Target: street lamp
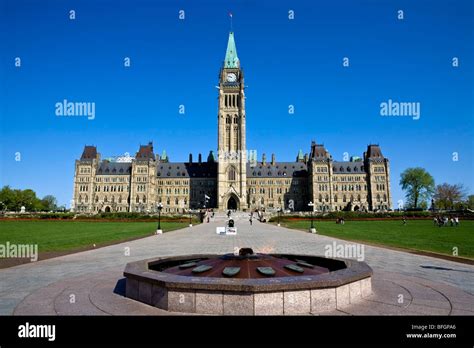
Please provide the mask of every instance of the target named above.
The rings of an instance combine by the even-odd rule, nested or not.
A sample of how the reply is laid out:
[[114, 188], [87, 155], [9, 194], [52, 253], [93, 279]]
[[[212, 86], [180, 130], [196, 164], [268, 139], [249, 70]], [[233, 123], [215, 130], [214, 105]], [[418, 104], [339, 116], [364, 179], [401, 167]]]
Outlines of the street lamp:
[[194, 226], [192, 224], [192, 211], [193, 210], [189, 209], [189, 227], [190, 227]]
[[157, 208], [159, 217], [157, 230], [156, 233], [157, 234], [162, 234], [163, 232], [161, 228], [161, 210], [163, 209], [163, 205], [160, 201], [160, 203], [158, 203]]
[[316, 230], [314, 226], [313, 215], [314, 208], [314, 204], [311, 200], [308, 204], [309, 208], [310, 206], [311, 212], [311, 223], [310, 232], [312, 233], [316, 233]]
[[281, 227], [280, 226], [280, 219], [282, 211], [282, 208], [280, 207], [277, 212], [278, 214], [278, 222], [277, 226]]

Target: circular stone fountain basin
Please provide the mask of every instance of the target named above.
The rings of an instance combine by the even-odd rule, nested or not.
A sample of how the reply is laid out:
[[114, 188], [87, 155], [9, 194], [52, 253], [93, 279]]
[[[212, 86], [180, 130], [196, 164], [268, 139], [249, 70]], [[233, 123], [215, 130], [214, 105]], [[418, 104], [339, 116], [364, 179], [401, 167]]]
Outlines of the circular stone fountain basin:
[[354, 303], [371, 294], [371, 280], [372, 270], [366, 263], [344, 259], [332, 259], [316, 256], [281, 254], [255, 254], [249, 249], [241, 249], [240, 255], [229, 254], [223, 255], [191, 255], [148, 259], [127, 264], [124, 274], [126, 278], [126, 297], [163, 309], [173, 312], [226, 315], [304, 314], [325, 312]]

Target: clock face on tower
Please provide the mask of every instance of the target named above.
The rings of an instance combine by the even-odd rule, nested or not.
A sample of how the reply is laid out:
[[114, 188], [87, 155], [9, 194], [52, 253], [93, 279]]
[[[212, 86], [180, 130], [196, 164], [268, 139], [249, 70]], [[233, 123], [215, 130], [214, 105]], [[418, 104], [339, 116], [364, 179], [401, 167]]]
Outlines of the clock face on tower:
[[235, 82], [237, 79], [237, 77], [235, 73], [228, 73], [226, 78], [227, 82]]

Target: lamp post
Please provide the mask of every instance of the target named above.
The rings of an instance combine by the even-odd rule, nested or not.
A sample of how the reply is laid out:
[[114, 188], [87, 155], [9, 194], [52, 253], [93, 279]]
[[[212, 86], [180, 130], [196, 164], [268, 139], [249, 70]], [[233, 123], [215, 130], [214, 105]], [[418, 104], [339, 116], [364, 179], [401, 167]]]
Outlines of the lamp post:
[[156, 234], [162, 234], [163, 232], [161, 228], [161, 210], [163, 209], [163, 205], [160, 201], [157, 206], [159, 220], [158, 221], [158, 225], [157, 229]]
[[282, 208], [280, 207], [277, 212], [278, 214], [278, 222], [277, 226], [281, 227], [280, 226], [280, 218], [281, 216]]
[[309, 208], [310, 206], [311, 212], [311, 223], [310, 232], [312, 233], [316, 233], [316, 230], [314, 226], [313, 216], [314, 208], [314, 204], [311, 200], [308, 204]]
[[194, 226], [192, 224], [192, 212], [190, 208], [189, 211], [189, 227], [190, 227]]

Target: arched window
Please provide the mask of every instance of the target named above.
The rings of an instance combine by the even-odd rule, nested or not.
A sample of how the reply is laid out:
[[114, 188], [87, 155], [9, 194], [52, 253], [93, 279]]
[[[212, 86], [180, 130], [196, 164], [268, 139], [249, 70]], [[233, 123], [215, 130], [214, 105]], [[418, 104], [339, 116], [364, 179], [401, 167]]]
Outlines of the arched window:
[[343, 195], [343, 202], [346, 202], [346, 195]]
[[230, 167], [228, 173], [228, 180], [231, 181], [235, 181], [236, 179], [236, 172], [234, 167]]
[[113, 204], [115, 201], [115, 200], [114, 196], [112, 196], [111, 201]]
[[147, 196], [143, 195], [143, 203], [146, 203], [146, 197]]
[[319, 202], [322, 202], [322, 196], [323, 195], [319, 194]]
[[360, 193], [357, 197], [357, 200], [360, 201], [361, 201], [361, 198]]
[[329, 197], [327, 194], [325, 197], [325, 201], [328, 202], [329, 202]]
[[175, 198], [175, 205], [178, 205], [179, 201], [178, 203], [178, 198]]
[[121, 196], [119, 196], [118, 201], [118, 203], [122, 203], [122, 199]]
[[334, 195], [334, 202], [337, 202], [338, 200], [337, 195]]
[[136, 203], [139, 203], [139, 197], [137, 194], [136, 199]]
[[380, 194], [377, 194], [377, 201], [380, 202], [381, 200]]
[[98, 203], [99, 199], [99, 198], [97, 195], [95, 198], [95, 202]]
[[104, 202], [108, 202], [108, 199], [106, 195], [104, 198]]

